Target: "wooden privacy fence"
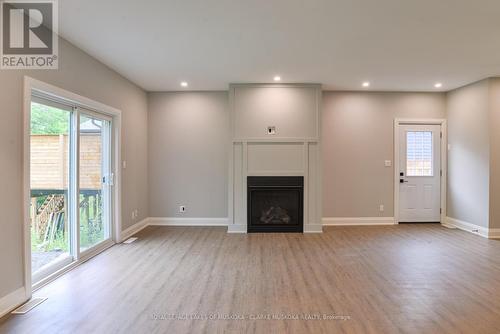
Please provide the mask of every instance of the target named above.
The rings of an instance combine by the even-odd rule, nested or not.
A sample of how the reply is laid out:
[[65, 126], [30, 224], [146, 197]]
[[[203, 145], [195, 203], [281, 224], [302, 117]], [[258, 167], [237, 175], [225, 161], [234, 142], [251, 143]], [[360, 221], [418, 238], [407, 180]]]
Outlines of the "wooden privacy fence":
[[[37, 249], [42, 250], [49, 247], [54, 241], [65, 233], [67, 216], [67, 194], [69, 183], [69, 139], [67, 135], [31, 135], [30, 144], [30, 151], [31, 163], [30, 167], [31, 201], [31, 223], [37, 239]], [[101, 214], [101, 195], [100, 191], [102, 186], [102, 142], [100, 133], [82, 133], [80, 137], [80, 174], [79, 183], [80, 187], [79, 206], [81, 217], [81, 224], [88, 224], [87, 230], [100, 228]]]
[[[68, 188], [69, 158], [69, 140], [67, 135], [31, 135], [31, 179], [30, 181], [32, 190], [63, 190]], [[80, 137], [80, 189], [93, 190], [101, 189], [102, 143], [100, 134], [82, 134]]]

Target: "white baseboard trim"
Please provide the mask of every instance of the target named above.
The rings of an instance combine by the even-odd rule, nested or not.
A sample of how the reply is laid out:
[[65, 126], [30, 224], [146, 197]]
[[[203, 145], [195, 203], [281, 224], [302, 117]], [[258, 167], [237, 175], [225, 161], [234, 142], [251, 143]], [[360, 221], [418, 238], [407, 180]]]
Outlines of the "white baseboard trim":
[[228, 218], [189, 218], [167, 217], [150, 217], [148, 220], [148, 225], [155, 226], [216, 226], [228, 226]]
[[494, 239], [500, 239], [500, 229], [492, 229], [477, 225], [446, 216], [446, 221], [441, 225], [451, 228], [455, 228], [475, 234], [485, 238]]
[[149, 218], [146, 218], [129, 227], [121, 232], [121, 239], [117, 242], [121, 242], [127, 239], [133, 235], [137, 233], [143, 229], [148, 226], [149, 220]]
[[1, 318], [28, 300], [25, 287], [22, 287], [1, 298], [0, 299], [0, 318]]
[[319, 224], [304, 224], [304, 230], [303, 228], [304, 233], [323, 233], [323, 225]]
[[321, 219], [324, 226], [359, 226], [380, 225], [395, 225], [394, 217], [325, 217]]
[[231, 224], [229, 224], [228, 227], [228, 233], [247, 233], [247, 225]]

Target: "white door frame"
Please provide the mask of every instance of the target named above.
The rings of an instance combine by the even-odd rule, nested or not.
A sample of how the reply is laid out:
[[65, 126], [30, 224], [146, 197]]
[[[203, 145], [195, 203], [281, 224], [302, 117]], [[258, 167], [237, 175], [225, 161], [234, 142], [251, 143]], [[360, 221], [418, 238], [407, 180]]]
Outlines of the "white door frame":
[[400, 173], [400, 146], [399, 125], [440, 125], [441, 127], [442, 138], [441, 143], [441, 167], [442, 173], [440, 185], [441, 185], [440, 198], [441, 212], [440, 216], [441, 224], [444, 224], [446, 220], [446, 202], [447, 194], [446, 196], [447, 184], [447, 126], [446, 119], [412, 119], [396, 118], [394, 121], [394, 223], [399, 224], [400, 184], [399, 185]]
[[[93, 256], [116, 243], [121, 242], [121, 137], [121, 130], [122, 118], [121, 111], [117, 109], [60, 88], [35, 79], [25, 75], [24, 80], [23, 105], [23, 247], [24, 275], [24, 284], [26, 299], [30, 299], [33, 291], [31, 272], [31, 250], [30, 217], [29, 213], [30, 203], [30, 145], [31, 101], [33, 91], [41, 92], [47, 96], [53, 96], [59, 100], [66, 101], [72, 105], [101, 113], [112, 118], [112, 137], [114, 153], [112, 157], [112, 171], [115, 177], [114, 186], [112, 190], [113, 212], [112, 211], [111, 241], [98, 249], [82, 255], [69, 265], [61, 269], [43, 281], [43, 284], [36, 285], [35, 289], [49, 282]], [[79, 255], [79, 248], [76, 253]]]

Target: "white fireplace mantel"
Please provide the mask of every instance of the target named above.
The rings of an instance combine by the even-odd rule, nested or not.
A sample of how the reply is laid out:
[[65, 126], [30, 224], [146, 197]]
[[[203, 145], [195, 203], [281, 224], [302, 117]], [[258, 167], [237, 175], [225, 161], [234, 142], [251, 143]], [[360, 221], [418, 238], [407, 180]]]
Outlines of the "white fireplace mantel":
[[[321, 214], [322, 210], [321, 169], [321, 144], [320, 140], [321, 116], [320, 108], [321, 96], [321, 86], [317, 84], [231, 84], [230, 89], [231, 139], [230, 143], [229, 176], [229, 216], [228, 233], [247, 233], [247, 176], [304, 176], [304, 232], [322, 232]], [[269, 134], [269, 128], [273, 128], [274, 134]]]

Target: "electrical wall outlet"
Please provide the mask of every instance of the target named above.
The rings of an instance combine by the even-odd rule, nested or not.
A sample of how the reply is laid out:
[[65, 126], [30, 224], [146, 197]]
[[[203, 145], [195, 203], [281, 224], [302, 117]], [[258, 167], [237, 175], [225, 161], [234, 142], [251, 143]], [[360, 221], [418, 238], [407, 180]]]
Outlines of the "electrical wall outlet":
[[136, 209], [132, 211], [131, 217], [134, 221], [135, 220], [138, 218], [138, 213], [139, 213], [137, 209]]
[[181, 213], [185, 213], [186, 211], [186, 207], [183, 205], [182, 204], [179, 208], [179, 212]]
[[392, 161], [390, 160], [385, 160], [384, 163], [385, 167], [391, 167], [392, 165]]
[[276, 127], [274, 126], [268, 126], [267, 129], [267, 134], [270, 135], [275, 135], [276, 133]]
[[382, 212], [384, 212], [384, 206], [382, 203], [379, 207], [379, 211]]

